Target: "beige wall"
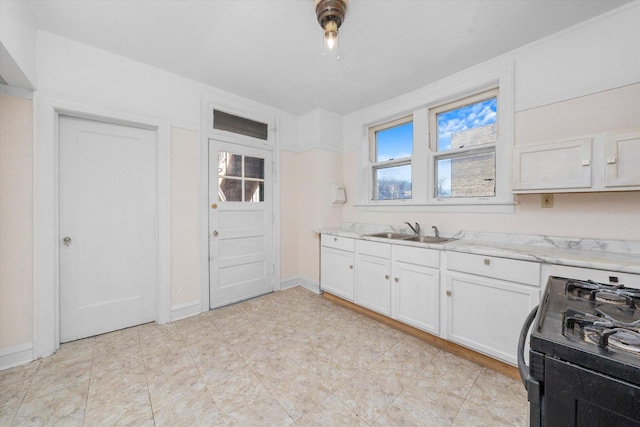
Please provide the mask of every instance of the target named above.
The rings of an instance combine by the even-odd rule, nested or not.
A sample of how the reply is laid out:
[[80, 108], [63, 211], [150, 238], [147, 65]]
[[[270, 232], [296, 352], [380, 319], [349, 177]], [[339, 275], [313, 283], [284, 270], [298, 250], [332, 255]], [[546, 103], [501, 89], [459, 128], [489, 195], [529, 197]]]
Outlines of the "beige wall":
[[299, 233], [299, 220], [297, 199], [298, 189], [298, 179], [300, 172], [298, 154], [290, 151], [280, 151], [280, 171], [279, 169], [281, 206], [280, 211], [280, 239], [281, 243], [280, 254], [280, 273], [282, 281], [299, 276], [299, 243], [297, 237]]
[[30, 343], [32, 339], [32, 298], [33, 292], [32, 221], [32, 100], [25, 99], [0, 93], [0, 350]]
[[171, 128], [171, 303], [172, 307], [190, 303], [200, 300], [199, 265], [199, 170], [199, 132], [178, 128]]
[[281, 275], [283, 281], [290, 277], [301, 276], [308, 280], [319, 281], [318, 261], [319, 257], [319, 236], [312, 230], [339, 225], [342, 217], [342, 208], [331, 206], [331, 184], [342, 184], [342, 154], [330, 150], [316, 149], [298, 153], [281, 151]]

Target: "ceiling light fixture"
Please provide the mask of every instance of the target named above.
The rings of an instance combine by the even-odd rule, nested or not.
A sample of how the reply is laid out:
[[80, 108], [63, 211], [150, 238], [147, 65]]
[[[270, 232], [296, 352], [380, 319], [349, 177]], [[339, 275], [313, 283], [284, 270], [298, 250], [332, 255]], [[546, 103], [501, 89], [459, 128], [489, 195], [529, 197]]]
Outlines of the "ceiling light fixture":
[[323, 56], [335, 52], [337, 60], [340, 60], [339, 49], [339, 41], [338, 36], [340, 27], [345, 18], [348, 4], [348, 0], [315, 0], [315, 5], [318, 22], [323, 29]]

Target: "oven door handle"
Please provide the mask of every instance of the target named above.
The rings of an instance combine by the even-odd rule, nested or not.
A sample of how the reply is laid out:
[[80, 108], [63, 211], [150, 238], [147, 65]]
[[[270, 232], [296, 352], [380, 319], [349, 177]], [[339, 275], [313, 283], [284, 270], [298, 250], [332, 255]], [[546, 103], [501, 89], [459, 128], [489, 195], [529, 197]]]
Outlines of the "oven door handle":
[[518, 347], [517, 358], [519, 373], [525, 389], [528, 389], [528, 381], [530, 377], [529, 372], [529, 368], [526, 364], [524, 356], [525, 346], [527, 336], [530, 328], [536, 316], [539, 306], [536, 306], [528, 315], [525, 321], [519, 338]]

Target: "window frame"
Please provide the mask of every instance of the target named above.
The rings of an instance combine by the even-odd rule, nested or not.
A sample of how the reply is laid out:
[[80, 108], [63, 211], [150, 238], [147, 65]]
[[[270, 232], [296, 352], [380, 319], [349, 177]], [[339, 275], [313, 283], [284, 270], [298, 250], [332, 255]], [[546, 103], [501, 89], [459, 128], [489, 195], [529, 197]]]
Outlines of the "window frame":
[[[428, 109], [429, 131], [429, 146], [430, 158], [428, 166], [431, 179], [433, 183], [430, 187], [428, 198], [430, 202], [435, 203], [450, 202], [457, 203], [461, 200], [471, 203], [476, 203], [488, 200], [493, 200], [498, 196], [497, 185], [497, 171], [498, 167], [497, 154], [497, 148], [500, 141], [500, 114], [501, 110], [500, 99], [500, 91], [499, 87], [494, 87], [483, 91], [466, 96], [432, 107]], [[451, 148], [447, 150], [438, 151], [437, 147], [438, 143], [438, 134], [437, 115], [441, 113], [446, 112], [487, 100], [496, 98], [497, 105], [496, 118], [496, 141], [492, 143], [487, 143], [457, 148]], [[459, 158], [476, 154], [484, 154], [494, 152], [495, 163], [494, 188], [495, 195], [491, 196], [461, 197], [438, 197], [436, 189], [438, 184], [437, 169], [436, 165], [438, 160]]]
[[[415, 131], [412, 137], [412, 155], [410, 156], [382, 161], [376, 161], [378, 148], [377, 143], [377, 133], [386, 130], [413, 122], [413, 114], [405, 116], [373, 126], [368, 129], [369, 149], [370, 179], [371, 187], [369, 191], [369, 197], [372, 202], [395, 202], [413, 199], [413, 184], [414, 180], [413, 173], [413, 156], [415, 144]], [[412, 196], [409, 198], [387, 199], [378, 199], [375, 197], [377, 192], [377, 176], [374, 172], [378, 170], [407, 165], [411, 167], [412, 174], [411, 179]]]
[[[346, 117], [344, 133], [345, 140], [360, 141], [355, 144], [356, 156], [356, 198], [354, 206], [357, 211], [382, 212], [409, 212], [486, 213], [514, 213], [516, 203], [510, 188], [511, 158], [514, 141], [515, 96], [514, 63], [509, 59], [468, 69], [397, 98], [382, 102]], [[456, 198], [439, 199], [434, 197], [435, 174], [431, 173], [434, 162], [434, 154], [429, 145], [429, 129], [428, 110], [464, 98], [487, 91], [498, 87], [498, 119], [500, 128], [495, 150], [496, 162], [496, 197], [480, 199]], [[390, 200], [372, 200], [372, 176], [369, 135], [369, 128], [403, 117], [413, 113], [414, 133], [414, 147], [412, 161], [412, 199]]]

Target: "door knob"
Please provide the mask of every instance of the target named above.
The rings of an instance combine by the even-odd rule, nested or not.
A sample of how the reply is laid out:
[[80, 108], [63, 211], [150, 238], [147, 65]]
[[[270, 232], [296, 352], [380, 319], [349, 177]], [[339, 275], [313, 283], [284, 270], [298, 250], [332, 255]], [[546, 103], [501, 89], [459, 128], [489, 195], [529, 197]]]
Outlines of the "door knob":
[[70, 246], [71, 242], [71, 238], [68, 236], [67, 236], [63, 238], [63, 242], [66, 247]]
[[213, 230], [213, 236], [216, 237], [220, 234], [219, 233], [216, 229], [214, 232]]

